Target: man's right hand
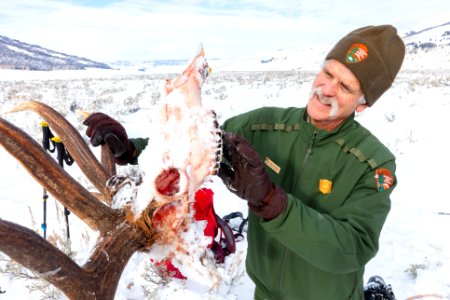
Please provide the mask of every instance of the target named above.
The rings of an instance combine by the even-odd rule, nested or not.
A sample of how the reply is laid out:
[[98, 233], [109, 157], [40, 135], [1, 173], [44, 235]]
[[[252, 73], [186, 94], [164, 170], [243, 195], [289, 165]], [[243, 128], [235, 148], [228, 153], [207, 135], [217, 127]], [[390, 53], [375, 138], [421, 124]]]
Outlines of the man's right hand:
[[86, 130], [86, 134], [90, 139], [90, 141], [93, 146], [97, 146], [105, 144], [108, 144], [115, 158], [116, 163], [120, 165], [124, 165], [132, 161], [137, 156], [137, 150], [135, 146], [128, 138], [125, 128], [118, 122], [106, 114], [100, 113], [93, 113], [82, 123], [88, 126]]
[[220, 165], [218, 175], [222, 180], [229, 190], [243, 199], [247, 200], [249, 208], [257, 215], [267, 220], [271, 220], [283, 212], [287, 205], [287, 195], [283, 189], [272, 182], [265, 170], [265, 168], [257, 152], [247, 140], [236, 134], [224, 131], [222, 134], [223, 150], [223, 156], [229, 165], [223, 162]]

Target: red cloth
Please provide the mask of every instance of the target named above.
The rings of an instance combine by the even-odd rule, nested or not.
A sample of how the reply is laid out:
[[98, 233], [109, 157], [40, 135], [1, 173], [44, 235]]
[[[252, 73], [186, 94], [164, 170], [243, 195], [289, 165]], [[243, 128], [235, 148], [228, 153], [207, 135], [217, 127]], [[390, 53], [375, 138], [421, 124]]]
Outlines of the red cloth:
[[194, 215], [194, 219], [198, 221], [206, 220], [207, 222], [206, 226], [204, 230], [204, 235], [212, 238], [211, 242], [207, 248], [210, 248], [216, 235], [218, 234], [218, 226], [215, 218], [215, 214], [213, 204], [213, 196], [214, 194], [212, 190], [207, 188], [202, 188], [197, 191], [195, 195], [195, 202], [193, 203], [193, 207], [195, 212]]
[[[204, 230], [204, 235], [211, 237], [211, 242], [208, 246], [208, 249], [212, 247], [214, 242], [214, 238], [218, 233], [218, 226], [215, 217], [213, 203], [213, 197], [214, 193], [211, 189], [203, 188], [196, 192], [195, 196], [195, 200], [193, 204], [194, 211], [194, 219], [197, 221], [202, 221], [206, 220], [207, 222], [206, 226]], [[182, 279], [187, 279], [176, 266], [175, 267], [170, 259], [164, 259], [155, 263], [152, 258], [151, 261], [155, 266], [163, 277], [168, 277]]]
[[213, 252], [217, 263], [223, 263], [226, 255], [225, 251], [219, 243], [214, 240], [218, 233], [219, 228], [219, 224], [217, 223], [213, 203], [213, 196], [214, 194], [212, 190], [207, 188], [202, 188], [196, 192], [195, 196], [195, 200], [193, 204], [194, 212], [194, 219], [197, 221], [206, 221], [206, 225], [204, 231], [204, 236], [211, 237], [211, 242], [208, 246]]

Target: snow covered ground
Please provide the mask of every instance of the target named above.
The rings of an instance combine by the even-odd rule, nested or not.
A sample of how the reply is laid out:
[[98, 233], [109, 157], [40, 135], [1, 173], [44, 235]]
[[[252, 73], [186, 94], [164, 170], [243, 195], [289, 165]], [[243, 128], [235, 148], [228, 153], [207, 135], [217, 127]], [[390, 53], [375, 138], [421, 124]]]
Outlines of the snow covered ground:
[[[450, 227], [450, 198], [448, 190], [448, 173], [450, 168], [447, 119], [450, 114], [450, 70], [427, 70], [410, 68], [401, 72], [393, 86], [376, 105], [357, 116], [357, 120], [374, 132], [397, 156], [398, 186], [392, 195], [392, 209], [382, 233], [379, 254], [367, 265], [365, 279], [377, 273], [391, 284], [398, 299], [404, 299], [419, 294], [435, 294], [424, 299], [450, 299], [450, 238], [446, 230]], [[40, 120], [36, 114], [26, 112], [11, 114], [4, 113], [16, 103], [24, 100], [37, 99], [49, 104], [62, 113], [83, 133], [82, 117], [75, 111], [79, 108], [90, 112], [102, 111], [120, 120], [132, 137], [150, 137], [150, 142], [155, 129], [162, 83], [166, 75], [142, 73], [129, 73], [117, 70], [48, 72], [14, 71], [0, 70], [0, 115], [40, 140]], [[239, 113], [262, 106], [302, 106], [306, 103], [314, 73], [307, 71], [254, 71], [222, 72], [212, 64], [213, 72], [203, 87], [203, 104], [216, 111], [220, 121]], [[124, 271], [115, 299], [234, 299], [251, 300], [253, 293], [253, 285], [245, 273], [244, 265], [246, 246], [245, 240], [238, 243], [237, 253], [227, 257], [225, 264], [217, 269], [223, 281], [219, 289], [208, 292], [208, 278], [192, 276], [186, 281], [175, 279], [165, 285], [156, 286], [142, 276], [148, 271], [150, 253], [135, 254]], [[0, 218], [10, 220], [41, 232], [42, 212], [42, 189], [4, 149], [0, 146]], [[19, 299], [66, 299], [61, 295], [44, 292], [34, 281], [21, 279], [0, 273], [0, 300]], [[72, 214], [70, 218], [72, 250], [78, 263], [84, 261], [95, 243], [96, 235]], [[214, 190], [215, 209], [220, 216], [235, 211], [246, 213], [246, 204], [228, 192], [216, 177], [206, 185]], [[65, 234], [61, 208], [50, 197], [48, 209], [48, 235], [61, 242]], [[87, 182], [75, 166], [65, 168], [82, 182]], [[0, 271], [6, 269], [6, 257], [0, 254]]]

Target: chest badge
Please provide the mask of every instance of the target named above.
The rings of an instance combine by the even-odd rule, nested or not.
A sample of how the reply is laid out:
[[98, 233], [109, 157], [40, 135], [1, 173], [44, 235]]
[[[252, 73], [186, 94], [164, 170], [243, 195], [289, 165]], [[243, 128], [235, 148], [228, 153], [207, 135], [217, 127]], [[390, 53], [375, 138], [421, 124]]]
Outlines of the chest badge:
[[327, 194], [331, 193], [332, 189], [332, 181], [325, 179], [320, 179], [319, 182], [319, 191], [323, 194]]

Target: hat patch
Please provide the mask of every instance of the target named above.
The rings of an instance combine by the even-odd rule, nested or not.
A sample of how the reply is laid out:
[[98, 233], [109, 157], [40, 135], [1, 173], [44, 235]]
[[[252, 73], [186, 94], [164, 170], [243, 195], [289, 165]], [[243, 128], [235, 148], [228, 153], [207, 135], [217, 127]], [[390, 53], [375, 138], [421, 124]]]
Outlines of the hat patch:
[[390, 170], [384, 168], [380, 168], [375, 171], [375, 176], [376, 184], [378, 191], [384, 191], [388, 189], [393, 186], [394, 182], [394, 178]]
[[346, 62], [349, 63], [358, 63], [362, 61], [368, 57], [368, 48], [363, 44], [355, 43], [357, 44], [353, 44], [347, 52], [346, 57]]

